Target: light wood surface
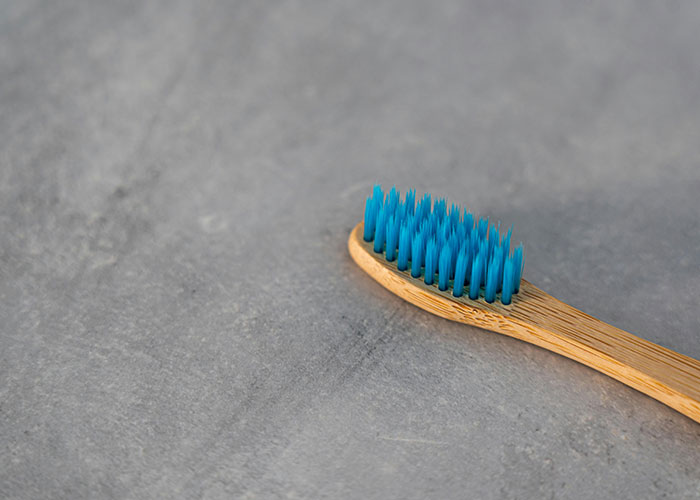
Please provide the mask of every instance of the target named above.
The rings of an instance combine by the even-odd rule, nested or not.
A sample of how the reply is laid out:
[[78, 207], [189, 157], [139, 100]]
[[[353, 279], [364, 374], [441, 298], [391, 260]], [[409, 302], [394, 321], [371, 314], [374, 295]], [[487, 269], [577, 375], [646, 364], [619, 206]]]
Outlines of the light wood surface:
[[489, 305], [482, 299], [470, 300], [466, 294], [458, 298], [453, 296], [450, 289], [441, 292], [436, 285], [426, 285], [422, 279], [412, 278], [409, 272], [397, 270], [396, 262], [387, 262], [382, 254], [373, 253], [372, 244], [364, 241], [362, 236], [363, 222], [352, 230], [348, 243], [350, 254], [357, 264], [383, 286], [416, 306], [444, 318], [476, 326], [526, 341], [580, 362], [612, 377], [662, 402], [700, 423], [700, 362], [640, 338], [588, 315], [556, 299], [525, 280], [522, 281], [520, 292], [514, 295], [512, 304], [506, 306], [497, 301]]

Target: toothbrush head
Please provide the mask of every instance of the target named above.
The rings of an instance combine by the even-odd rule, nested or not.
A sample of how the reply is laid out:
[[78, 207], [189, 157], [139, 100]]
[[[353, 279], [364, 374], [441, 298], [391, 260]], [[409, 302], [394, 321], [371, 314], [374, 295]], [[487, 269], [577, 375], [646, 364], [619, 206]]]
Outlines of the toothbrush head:
[[524, 266], [524, 253], [522, 243], [511, 250], [512, 227], [501, 235], [501, 224], [490, 224], [488, 218], [475, 218], [473, 214], [455, 204], [448, 205], [446, 198], [437, 198], [433, 204], [431, 194], [424, 194], [416, 204], [416, 191], [411, 189], [402, 200], [399, 192], [394, 186], [386, 195], [379, 185], [375, 185], [371, 196], [366, 200], [363, 233], [364, 242], [373, 243], [373, 251], [383, 255], [388, 262], [396, 261], [398, 270], [408, 272], [414, 278], [423, 278], [426, 285], [436, 284], [441, 291], [450, 290], [456, 298], [466, 294], [473, 300], [482, 299], [489, 303], [499, 300], [506, 305], [511, 303], [512, 295], [519, 292]]

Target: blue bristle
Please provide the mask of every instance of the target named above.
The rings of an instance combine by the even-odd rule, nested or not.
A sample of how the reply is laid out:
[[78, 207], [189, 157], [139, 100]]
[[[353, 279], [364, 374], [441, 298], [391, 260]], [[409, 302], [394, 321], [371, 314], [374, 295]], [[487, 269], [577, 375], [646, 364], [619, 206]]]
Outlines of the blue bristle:
[[379, 203], [373, 198], [367, 198], [367, 203], [365, 203], [365, 226], [364, 237], [365, 241], [372, 241], [374, 238], [374, 227], [377, 222], [377, 213], [379, 210]]
[[388, 195], [388, 200], [387, 205], [388, 203], [390, 213], [394, 213], [399, 202], [400, 194], [394, 185], [390, 191]]
[[485, 290], [485, 300], [489, 303], [494, 302], [499, 284], [503, 283], [502, 282], [501, 261], [502, 247], [497, 247], [492, 257], [491, 262], [488, 268]]
[[470, 241], [471, 249], [470, 247], [472, 258], [475, 257], [479, 250], [479, 246], [480, 240], [478, 228], [477, 226], [473, 226], [471, 232], [470, 237]]
[[426, 218], [432, 210], [430, 198], [430, 194], [424, 194], [419, 203], [420, 207], [420, 210], [416, 210], [416, 213], [420, 216], [421, 220]]
[[485, 287], [485, 292], [484, 297], [486, 302], [490, 303], [494, 302], [496, 293], [496, 279], [497, 277], [493, 266], [489, 266], [489, 270], [487, 276]]
[[425, 283], [429, 285], [434, 284], [434, 277], [437, 265], [438, 255], [438, 251], [437, 244], [434, 238], [431, 238], [428, 242], [426, 247], [425, 264]]
[[382, 206], [379, 210], [377, 216], [375, 228], [374, 251], [380, 253], [384, 251], [384, 243], [386, 236], [386, 207]]
[[447, 238], [447, 233], [449, 230], [449, 226], [448, 221], [444, 220], [438, 223], [437, 234], [437, 242], [440, 249], [444, 246]]
[[402, 271], [408, 269], [408, 261], [410, 246], [411, 245], [409, 228], [407, 224], [404, 224], [401, 228], [400, 232], [398, 254], [398, 260], [397, 265], [398, 269]]
[[470, 299], [474, 300], [478, 299], [480, 286], [481, 286], [481, 279], [483, 272], [483, 259], [480, 254], [476, 256], [473, 262], [470, 282], [469, 297]]
[[470, 243], [468, 239], [464, 241], [460, 250], [460, 253], [464, 253], [466, 256], [466, 265], [465, 280], [465, 284], [468, 283], [471, 275], [472, 261], [472, 256], [470, 248]]
[[386, 260], [391, 261], [395, 260], [396, 256], [396, 252], [398, 241], [397, 221], [395, 216], [391, 215], [387, 221], [386, 230], [386, 247], [385, 252], [386, 256]]
[[514, 292], [517, 293], [519, 292], [521, 279], [523, 270], [523, 260], [524, 254], [523, 248], [521, 243], [514, 251], [513, 279]]
[[459, 224], [456, 228], [455, 233], [457, 237], [458, 242], [460, 242], [460, 243], [464, 241], [467, 233], [466, 234], [466, 229], [463, 224]]
[[479, 221], [478, 228], [480, 241], [485, 241], [487, 240], [487, 236], [489, 223], [488, 219], [481, 218]]
[[439, 221], [441, 221], [445, 218], [446, 214], [446, 199], [442, 198], [437, 199], [433, 208], [433, 211], [436, 215]]
[[407, 214], [407, 204], [404, 202], [400, 202], [398, 206], [398, 212], [397, 210], [398, 215], [397, 220], [400, 225], [404, 221]]
[[498, 246], [494, 256], [496, 260], [494, 265], [497, 266], [497, 276], [496, 291], [499, 292], [502, 286], [503, 276], [503, 256], [505, 252], [504, 247]]
[[373, 241], [374, 252], [383, 253], [388, 261], [397, 261], [397, 268], [401, 271], [409, 271], [414, 278], [419, 278], [423, 273], [426, 284], [433, 284], [437, 279], [439, 288], [446, 291], [451, 285], [455, 296], [465, 295], [465, 288], [469, 285], [469, 297], [475, 300], [479, 298], [481, 286], [484, 288], [484, 299], [488, 302], [495, 301], [499, 293], [503, 304], [511, 303], [513, 294], [519, 292], [523, 269], [524, 252], [521, 244], [511, 252], [512, 227], [501, 235], [501, 223], [491, 225], [488, 218], [475, 219], [474, 215], [454, 204], [448, 204], [446, 198], [437, 198], [434, 202], [428, 193], [417, 199], [415, 189], [408, 190], [402, 200], [399, 190], [394, 187], [386, 193], [376, 184], [371, 196], [365, 203], [363, 239], [368, 242]]
[[372, 197], [377, 203], [381, 204], [384, 198], [384, 194], [382, 189], [380, 185], [375, 185], [373, 188], [373, 193]]
[[493, 255], [493, 250], [496, 244], [499, 243], [500, 237], [499, 239], [498, 230], [495, 225], [492, 224], [490, 228], [488, 236], [489, 246], [489, 255]]
[[[407, 234], [407, 238], [406, 256], [407, 260], [411, 260], [412, 250], [412, 237], [415, 233], [414, 224], [414, 216], [407, 213], [406, 217], [403, 222], [402, 227], [406, 227]], [[399, 236], [399, 249], [401, 245], [401, 233]]]
[[[409, 226], [409, 235], [411, 239], [411, 243], [413, 241], [413, 237], [420, 232], [419, 225], [420, 221], [417, 215], [412, 215], [410, 219]], [[412, 259], [413, 246], [412, 244], [409, 253], [409, 259]]]
[[405, 202], [408, 208], [408, 214], [414, 215], [415, 211], [415, 196], [416, 192], [415, 189], [410, 189], [412, 190], [409, 190], [406, 196], [406, 202]]
[[419, 233], [414, 236], [412, 244], [411, 276], [416, 278], [420, 277], [423, 263], [423, 246], [424, 246], [422, 234]]
[[457, 235], [453, 232], [449, 240], [449, 245], [451, 253], [450, 272], [450, 277], [453, 279], [456, 266], [456, 261], [458, 256], [459, 246]]
[[466, 209], [465, 208], [464, 216], [463, 225], [465, 228], [468, 234], [474, 226], [474, 217], [471, 213], [466, 211]]
[[419, 226], [417, 233], [417, 234], [421, 234], [423, 237], [423, 246], [425, 247], [426, 240], [426, 236], [429, 232], [428, 223], [428, 221], [424, 219], [420, 221]]
[[420, 219], [421, 220], [423, 220], [426, 215], [426, 209], [424, 208], [424, 204], [426, 203], [424, 199], [422, 199], [417, 202], [415, 213], [416, 217]]
[[481, 267], [481, 271], [480, 283], [485, 285], [486, 275], [487, 269], [489, 261], [488, 244], [488, 240], [482, 240], [480, 246], [479, 253], [482, 257]]
[[374, 204], [371, 197], [366, 200], [364, 219], [364, 228], [363, 237], [365, 241], [370, 242], [374, 237], [374, 227], [376, 220], [376, 216], [374, 213]]
[[463, 295], [463, 288], [465, 283], [467, 268], [468, 255], [465, 247], [464, 250], [460, 251], [457, 259], [456, 264], [455, 274], [453, 286], [453, 294], [455, 297], [459, 297]]
[[431, 234], [435, 234], [437, 230], [438, 226], [438, 217], [436, 213], [432, 212], [428, 215], [427, 219], [428, 223], [428, 232]]
[[501, 299], [502, 303], [506, 305], [511, 303], [511, 299], [513, 288], [513, 261], [511, 257], [507, 257], [505, 262], [503, 283], [501, 295]]
[[506, 253], [510, 253], [510, 243], [512, 235], [512, 226], [511, 226], [503, 237], [502, 240], [502, 245], [505, 249]]
[[[503, 237], [501, 243], [501, 247], [503, 248], [501, 264], [501, 270], [503, 271], [505, 268], [505, 258], [509, 255], [510, 251], [510, 244], [512, 233], [512, 225]], [[499, 282], [498, 291], [500, 292], [502, 289], [502, 279], [500, 284]]]
[[460, 221], [460, 207], [455, 204], [452, 204], [450, 208], [449, 213], [450, 224], [452, 228], [456, 228]]
[[439, 282], [439, 289], [443, 291], [447, 289], [449, 283], [451, 271], [451, 265], [452, 259], [451, 250], [449, 244], [443, 247], [439, 259], [439, 270], [438, 274]]

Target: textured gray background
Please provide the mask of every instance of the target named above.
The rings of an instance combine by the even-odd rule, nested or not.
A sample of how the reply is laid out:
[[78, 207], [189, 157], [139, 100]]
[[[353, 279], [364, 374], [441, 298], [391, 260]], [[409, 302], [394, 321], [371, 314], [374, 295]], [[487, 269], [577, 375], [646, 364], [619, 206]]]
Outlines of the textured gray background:
[[83, 498], [698, 498], [700, 494], [700, 425], [603, 375], [527, 344], [432, 317], [384, 291], [350, 261], [345, 244], [374, 181], [445, 196], [514, 226], [526, 248], [527, 278], [558, 297], [602, 319], [675, 350], [700, 359], [700, 35], [700, 2], [387, 2], [42, 2], [21, 0], [0, 8], [0, 498]]

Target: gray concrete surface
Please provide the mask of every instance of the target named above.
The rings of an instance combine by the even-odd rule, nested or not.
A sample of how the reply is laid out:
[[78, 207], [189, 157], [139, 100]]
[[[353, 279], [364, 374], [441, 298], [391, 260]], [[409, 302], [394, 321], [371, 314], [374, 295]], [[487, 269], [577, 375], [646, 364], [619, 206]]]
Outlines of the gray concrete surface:
[[514, 226], [526, 249], [526, 277], [556, 296], [600, 318], [668, 347], [700, 359], [700, 35], [698, 2], [208, 2], [22, 2], [3, 2], [0, 15], [0, 498], [328, 498], [631, 499], [700, 497], [700, 425], [605, 376], [522, 342], [431, 317], [386, 292], [354, 266], [346, 253], [346, 235], [361, 216], [365, 196], [375, 181], [442, 195]]

